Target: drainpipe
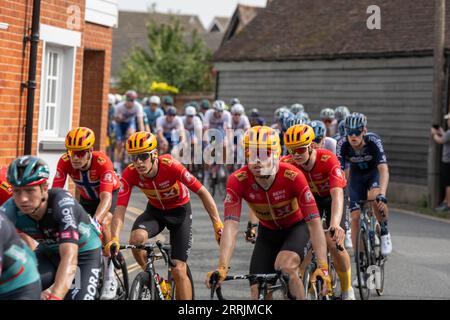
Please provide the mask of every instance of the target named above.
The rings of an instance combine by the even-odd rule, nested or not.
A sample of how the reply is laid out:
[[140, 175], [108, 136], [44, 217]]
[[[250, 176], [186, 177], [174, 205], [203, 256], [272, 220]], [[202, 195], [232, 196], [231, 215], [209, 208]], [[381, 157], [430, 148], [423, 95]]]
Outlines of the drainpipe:
[[39, 41], [39, 34], [40, 12], [41, 0], [33, 0], [32, 27], [30, 36], [25, 36], [24, 42], [30, 42], [30, 51], [29, 66], [28, 79], [27, 83], [22, 84], [22, 88], [27, 88], [27, 103], [26, 120], [25, 137], [24, 154], [28, 155], [32, 153], [33, 124], [35, 94], [36, 86], [36, 73], [37, 57]]

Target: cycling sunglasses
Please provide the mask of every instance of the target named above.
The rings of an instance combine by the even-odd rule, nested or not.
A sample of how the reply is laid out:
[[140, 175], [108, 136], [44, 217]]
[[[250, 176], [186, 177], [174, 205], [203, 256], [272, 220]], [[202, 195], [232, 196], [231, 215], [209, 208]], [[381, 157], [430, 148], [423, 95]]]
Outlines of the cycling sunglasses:
[[346, 128], [346, 135], [349, 136], [360, 136], [362, 134], [363, 130], [364, 129], [349, 129], [347, 130]]
[[139, 160], [143, 162], [147, 160], [151, 157], [152, 153], [153, 152], [145, 152], [147, 153], [142, 153], [134, 155], [131, 155], [131, 159], [133, 162], [137, 162]]
[[301, 147], [293, 149], [288, 149], [288, 152], [291, 154], [303, 154], [307, 152], [309, 146], [304, 146], [306, 147]]
[[68, 153], [69, 157], [73, 157], [76, 156], [78, 158], [82, 158], [86, 156], [89, 152], [89, 150], [84, 150], [78, 151], [68, 150]]

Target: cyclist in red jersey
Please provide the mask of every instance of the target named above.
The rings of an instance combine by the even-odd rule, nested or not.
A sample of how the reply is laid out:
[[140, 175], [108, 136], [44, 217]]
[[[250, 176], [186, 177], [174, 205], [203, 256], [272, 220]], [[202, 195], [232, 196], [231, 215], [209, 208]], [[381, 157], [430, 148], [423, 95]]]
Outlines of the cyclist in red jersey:
[[[58, 163], [56, 174], [53, 181], [52, 188], [63, 188], [69, 175], [76, 186], [76, 198], [88, 214], [93, 218], [93, 222], [99, 227], [102, 226], [103, 242], [105, 244], [111, 240], [111, 223], [112, 217], [117, 201], [120, 184], [119, 179], [114, 171], [112, 162], [104, 153], [92, 150], [96, 139], [94, 133], [90, 128], [80, 127], [70, 130], [66, 137], [65, 144], [68, 151], [66, 154], [62, 155]], [[109, 257], [109, 252], [104, 251], [105, 280], [100, 298], [103, 300], [109, 300], [115, 297], [117, 285], [114, 275], [114, 269]]]
[[[315, 133], [313, 128], [308, 125], [301, 124], [289, 127], [284, 136], [284, 141], [290, 155], [283, 157], [280, 161], [292, 164], [300, 170], [305, 175], [315, 199], [321, 215], [325, 215], [326, 221], [325, 229], [334, 230], [334, 235], [332, 238], [329, 233], [326, 234], [327, 244], [341, 282], [341, 291], [343, 300], [355, 300], [354, 293], [351, 283], [351, 267], [349, 253], [344, 249], [345, 229], [345, 221], [342, 217], [344, 202], [344, 189], [346, 186], [345, 174], [341, 169], [339, 161], [334, 153], [325, 149], [316, 149], [312, 144], [315, 138]], [[340, 252], [336, 247], [337, 242], [344, 250]]]
[[[190, 204], [190, 198], [188, 189], [197, 194], [201, 200], [212, 221], [215, 233], [216, 240], [220, 241], [223, 225], [213, 198], [202, 184], [180, 163], [167, 154], [158, 157], [157, 146], [157, 138], [149, 132], [136, 132], [127, 141], [126, 148], [132, 159], [133, 163], [124, 170], [121, 180], [122, 187], [119, 193], [118, 204], [113, 218], [112, 227], [113, 239], [105, 248], [119, 247], [119, 235], [122, 228], [126, 210], [131, 194], [132, 189], [135, 185], [148, 197], [147, 209], [138, 217], [134, 223], [130, 237], [130, 243], [136, 245], [145, 244], [149, 238], [156, 236], [166, 227], [170, 232], [170, 242], [172, 249], [171, 254], [176, 266], [171, 269], [177, 287], [176, 294], [176, 300], [183, 300], [192, 299], [191, 285], [187, 273], [186, 263], [192, 243], [192, 216]], [[133, 250], [133, 255], [140, 266], [144, 269], [146, 265], [146, 253], [142, 250]]]
[[[289, 277], [289, 290], [292, 296], [298, 299], [304, 299], [304, 288], [297, 271], [304, 257], [305, 246], [310, 238], [320, 263], [315, 275], [324, 278], [326, 292], [331, 287], [328, 272], [325, 235], [319, 217], [319, 213], [313, 196], [306, 180], [302, 173], [294, 166], [278, 161], [281, 154], [280, 138], [276, 130], [265, 126], [257, 126], [249, 129], [244, 136], [245, 152], [248, 164], [231, 175], [227, 184], [227, 194], [224, 202], [225, 216], [225, 225], [220, 245], [219, 266], [215, 271], [219, 273], [219, 285], [227, 275], [239, 227], [242, 199], [246, 201], [259, 220], [259, 227], [254, 250], [250, 265], [250, 274], [261, 274], [274, 273], [277, 269]], [[251, 298], [256, 299], [258, 295], [256, 283], [251, 283]], [[206, 285], [210, 286], [212, 271], [207, 274]]]
[[7, 167], [0, 166], [0, 206], [8, 200], [12, 196], [13, 192], [13, 190], [11, 186], [7, 181], [6, 176]]

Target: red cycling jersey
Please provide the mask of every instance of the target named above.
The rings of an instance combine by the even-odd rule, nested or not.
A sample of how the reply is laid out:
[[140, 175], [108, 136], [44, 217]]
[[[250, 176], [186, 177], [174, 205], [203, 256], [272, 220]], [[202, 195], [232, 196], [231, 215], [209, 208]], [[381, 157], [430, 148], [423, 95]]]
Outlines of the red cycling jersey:
[[52, 188], [63, 188], [66, 181], [67, 175], [69, 175], [76, 185], [77, 188], [80, 192], [80, 196], [87, 200], [98, 200], [101, 192], [111, 192], [120, 188], [120, 182], [113, 168], [113, 165], [110, 159], [102, 152], [94, 151], [92, 154], [91, 166], [88, 170], [84, 171], [73, 168], [68, 154], [62, 155], [58, 163], [55, 177], [53, 181]]
[[296, 165], [292, 155], [285, 156], [281, 158], [282, 162], [288, 163], [293, 165], [297, 168], [302, 171], [308, 182], [310, 189], [315, 196], [326, 197], [330, 197], [330, 189], [336, 188], [345, 188], [347, 183], [344, 173], [341, 168], [339, 161], [334, 153], [325, 149], [316, 149], [316, 161], [311, 171], [307, 171], [299, 165]]
[[251, 209], [254, 211], [260, 222], [264, 227], [275, 230], [280, 229], [286, 229], [298, 222], [304, 219], [306, 222], [319, 217], [318, 211], [315, 200], [302, 173], [296, 168], [289, 164], [280, 162], [278, 171], [274, 181], [270, 188], [266, 191], [259, 186], [249, 168], [245, 166], [233, 173], [229, 178], [227, 184], [227, 194], [224, 202], [225, 220], [240, 221], [242, 198], [246, 201]]
[[5, 202], [11, 197], [13, 193], [12, 186], [7, 182], [6, 178], [7, 168], [2, 166], [0, 166], [0, 206]]
[[132, 164], [127, 167], [124, 171], [121, 179], [122, 187], [119, 192], [117, 205], [127, 207], [133, 186], [137, 186], [146, 195], [150, 204], [158, 209], [165, 210], [173, 209], [184, 205], [189, 202], [190, 198], [187, 188], [196, 193], [202, 188], [202, 184], [179, 162], [174, 159], [171, 155], [163, 155], [158, 157], [158, 171], [156, 176], [152, 178], [144, 177], [139, 174]]

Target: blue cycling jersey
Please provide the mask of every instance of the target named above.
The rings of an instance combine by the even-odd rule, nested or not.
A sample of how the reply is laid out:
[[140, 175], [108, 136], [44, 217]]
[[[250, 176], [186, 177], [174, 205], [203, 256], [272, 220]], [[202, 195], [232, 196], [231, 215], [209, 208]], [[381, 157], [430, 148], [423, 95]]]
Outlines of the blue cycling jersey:
[[59, 253], [59, 245], [63, 243], [73, 243], [78, 245], [78, 252], [80, 253], [96, 249], [101, 247], [101, 242], [99, 236], [99, 232], [91, 222], [91, 218], [89, 216], [77, 201], [73, 198], [71, 194], [63, 189], [55, 188], [48, 191], [47, 209], [41, 220], [37, 221], [32, 218], [28, 215], [21, 212], [16, 205], [13, 199], [9, 199], [0, 209], [13, 223], [17, 229], [35, 239], [39, 244], [39, 250], [48, 250], [55, 253]]
[[40, 280], [40, 276], [37, 267], [36, 257], [34, 253], [21, 239], [12, 223], [4, 214], [0, 212], [0, 299], [2, 294], [5, 294], [28, 285]]
[[352, 148], [347, 138], [339, 140], [337, 144], [337, 155], [343, 170], [350, 164], [351, 171], [355, 171], [366, 172], [377, 168], [379, 164], [387, 163], [387, 159], [384, 150], [381, 138], [376, 133], [367, 133], [363, 138], [365, 143], [364, 147], [360, 150], [357, 151]]
[[164, 113], [162, 109], [158, 107], [155, 111], [152, 111], [150, 107], [146, 106], [145, 108], [144, 106], [144, 112], [147, 116], [149, 125], [150, 125], [152, 129], [156, 128], [156, 121], [159, 117], [164, 116]]

